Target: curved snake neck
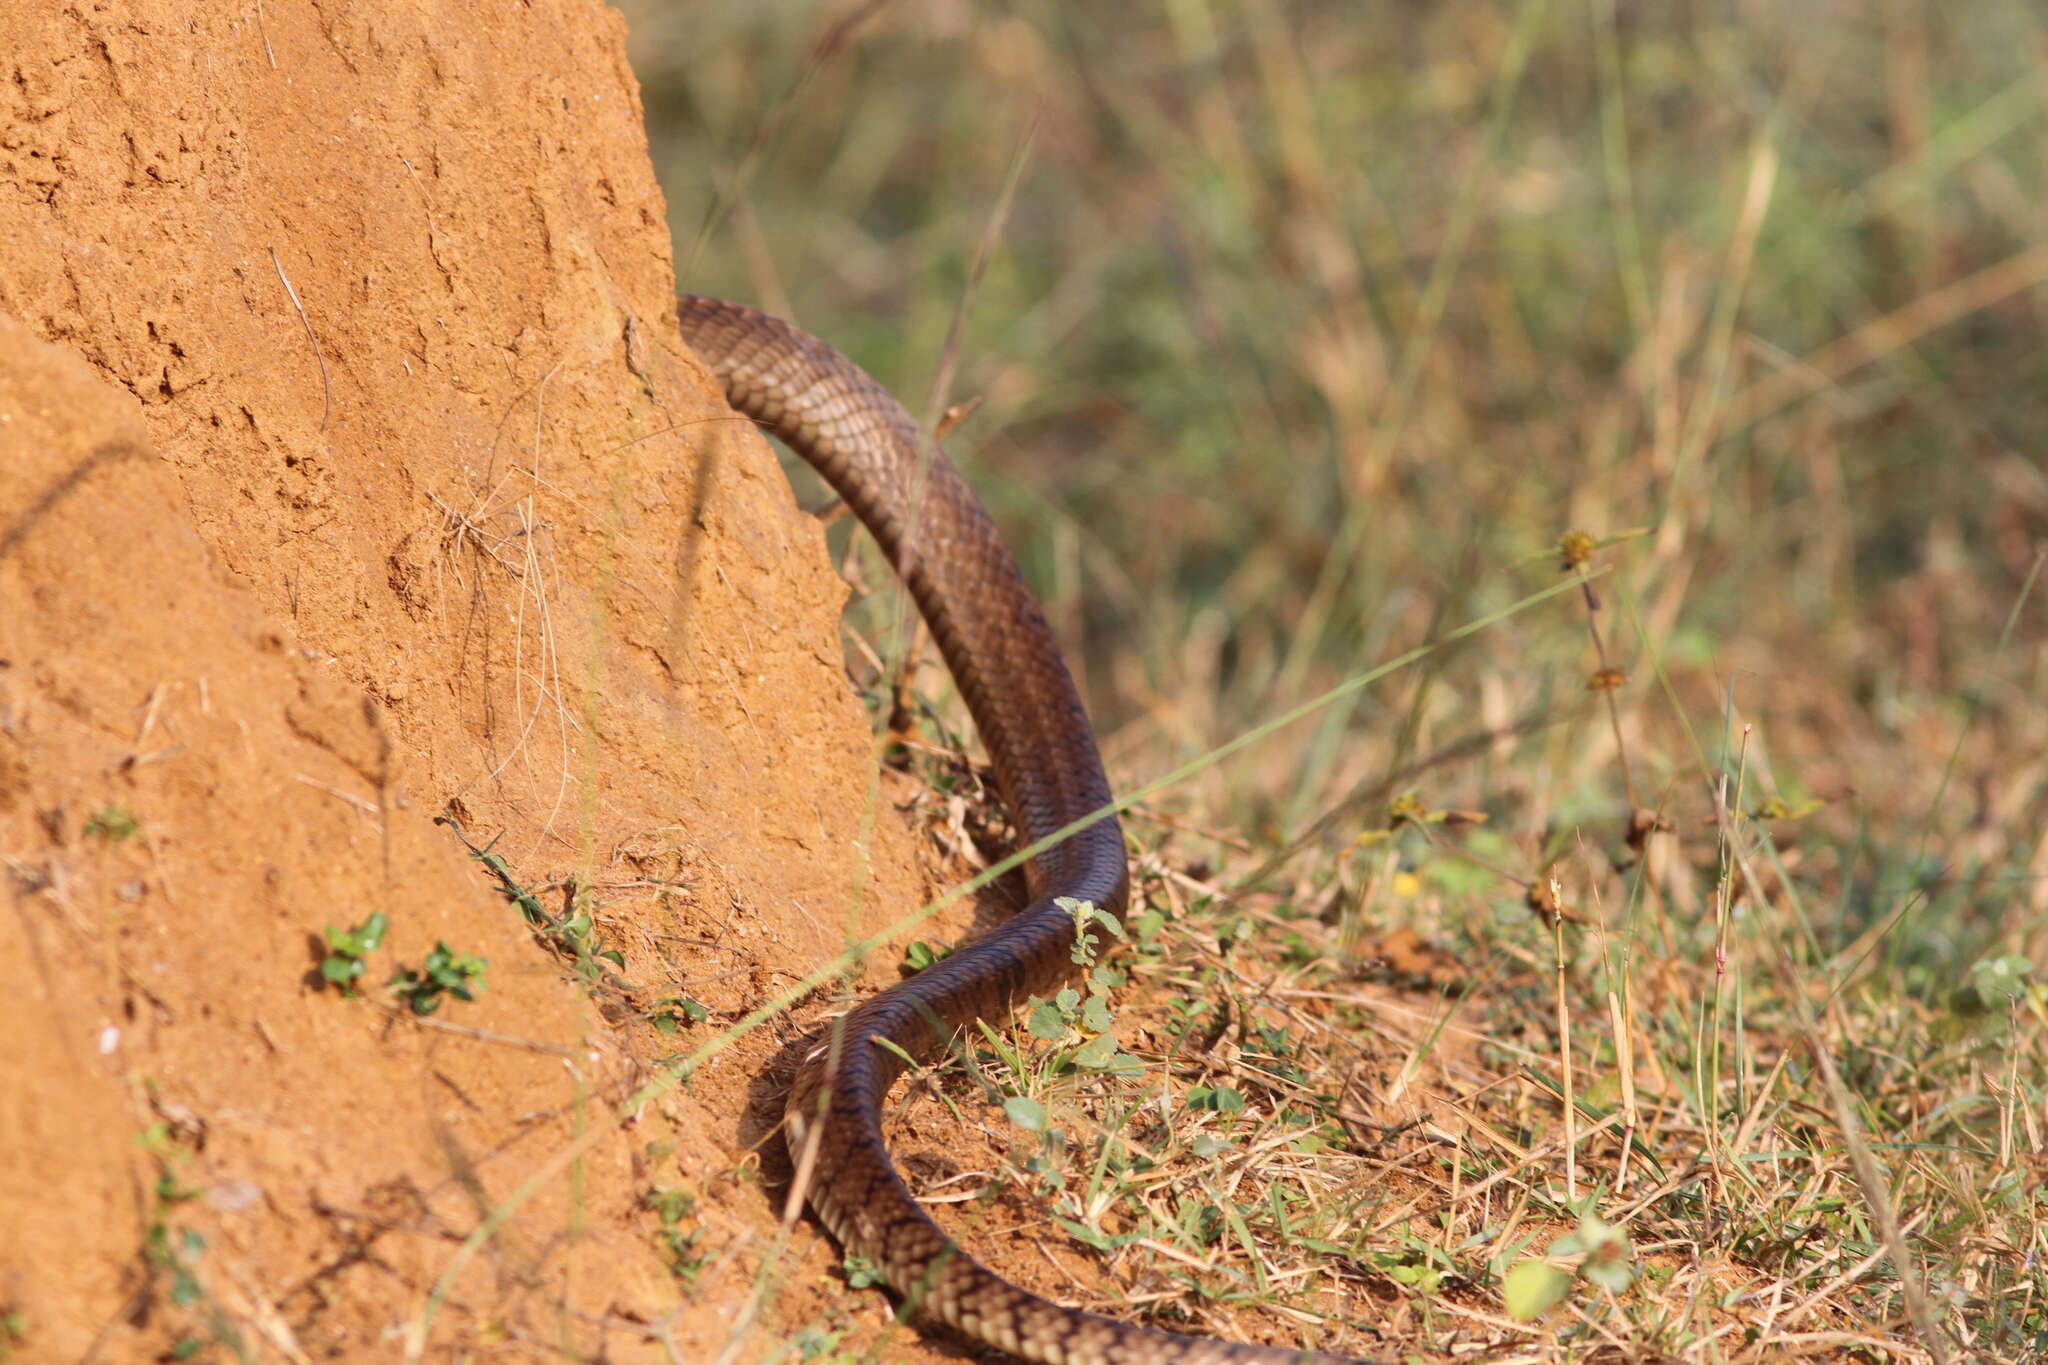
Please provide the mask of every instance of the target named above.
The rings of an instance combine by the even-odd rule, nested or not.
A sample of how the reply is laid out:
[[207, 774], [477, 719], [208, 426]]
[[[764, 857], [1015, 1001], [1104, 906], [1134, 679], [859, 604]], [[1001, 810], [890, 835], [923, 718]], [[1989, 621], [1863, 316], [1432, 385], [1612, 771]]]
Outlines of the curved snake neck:
[[[740, 305], [687, 295], [678, 298], [682, 337], [717, 376], [732, 407], [763, 425], [815, 468], [864, 522], [911, 591], [969, 707], [1022, 842], [1035, 842], [1111, 805], [1110, 789], [1086, 714], [1044, 615], [983, 508], [941, 450], [923, 443], [914, 419], [877, 382], [836, 350], [788, 324]], [[1048, 995], [1073, 973], [1074, 917], [1055, 901], [1070, 897], [1118, 914], [1128, 900], [1128, 873], [1120, 828], [1110, 815], [1026, 863], [1030, 905], [1003, 925], [863, 1004], [809, 1040], [786, 1105], [786, 1142], [799, 1171], [810, 1165], [807, 1198], [818, 1218], [849, 1252], [871, 1260], [913, 1309], [1023, 1358], [1053, 1365], [1357, 1365], [1339, 1357], [1181, 1336], [1058, 1305], [1003, 1280], [956, 1245], [919, 1206], [895, 1170], [882, 1138], [881, 1103], [906, 1061], [934, 1057], [973, 1019], [1004, 1020], [1030, 995]]]

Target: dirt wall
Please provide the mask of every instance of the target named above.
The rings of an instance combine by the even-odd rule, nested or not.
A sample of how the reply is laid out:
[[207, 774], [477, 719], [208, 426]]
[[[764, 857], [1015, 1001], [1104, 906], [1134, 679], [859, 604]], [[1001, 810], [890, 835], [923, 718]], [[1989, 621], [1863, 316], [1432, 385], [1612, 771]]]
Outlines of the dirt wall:
[[[517, 1211], [437, 1300], [436, 1281], [485, 1214], [691, 1044], [924, 895], [913, 833], [886, 795], [869, 832], [868, 722], [848, 687], [836, 623], [845, 592], [763, 442], [731, 418], [673, 332], [673, 267], [617, 16], [584, 0], [505, 6], [410, 0], [314, 7], [151, 0], [78, 6], [31, 0], [0, 15], [0, 854], [10, 920], [0, 947], [0, 1321], [26, 1359], [133, 1359], [195, 1343], [279, 1358], [710, 1357], [729, 1340], [774, 1211], [753, 1175], [788, 1026], [757, 1029], [632, 1128], [608, 1134]], [[551, 917], [589, 912], [581, 969], [547, 950], [437, 815], [493, 849]], [[419, 1016], [381, 989], [394, 968], [423, 969], [436, 944], [488, 959], [480, 998]], [[321, 982], [322, 931], [389, 918], [354, 1001]], [[723, 1252], [686, 1283], [665, 1232]]]

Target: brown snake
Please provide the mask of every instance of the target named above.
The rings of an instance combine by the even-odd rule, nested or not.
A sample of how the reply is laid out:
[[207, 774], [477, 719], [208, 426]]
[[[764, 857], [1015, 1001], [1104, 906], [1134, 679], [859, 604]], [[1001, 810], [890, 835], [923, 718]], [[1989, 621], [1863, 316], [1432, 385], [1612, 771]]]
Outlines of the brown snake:
[[[808, 1203], [847, 1251], [870, 1260], [914, 1309], [1025, 1359], [1057, 1365], [1357, 1365], [1341, 1357], [1178, 1335], [1058, 1305], [1005, 1281], [959, 1248], [919, 1206], [894, 1168], [881, 1136], [881, 1103], [909, 1057], [924, 1061], [944, 1051], [959, 1030], [977, 1018], [1002, 1023], [1030, 995], [1049, 995], [1074, 973], [1075, 918], [1055, 901], [1069, 897], [1120, 914], [1130, 889], [1124, 847], [1115, 816], [1105, 816], [1024, 864], [1031, 903], [1003, 925], [866, 1002], [809, 1040], [786, 1103], [786, 1143], [800, 1172], [811, 1144]], [[816, 469], [866, 525], [912, 591], [977, 725], [1020, 840], [1032, 843], [1112, 806], [1110, 790], [1088, 719], [1046, 620], [989, 517], [942, 451], [923, 447], [917, 423], [881, 385], [836, 350], [782, 321], [735, 304], [686, 295], [678, 299], [682, 336], [719, 379], [733, 408], [767, 428]]]

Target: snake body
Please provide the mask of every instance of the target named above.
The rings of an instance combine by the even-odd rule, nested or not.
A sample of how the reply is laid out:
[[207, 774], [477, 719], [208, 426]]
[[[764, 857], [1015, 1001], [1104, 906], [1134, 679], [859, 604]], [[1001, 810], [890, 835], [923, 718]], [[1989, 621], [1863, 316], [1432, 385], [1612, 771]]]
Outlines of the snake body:
[[[1108, 815], [1027, 862], [1028, 907], [995, 929], [856, 1008], [808, 1041], [786, 1103], [786, 1141], [815, 1215], [847, 1251], [871, 1261], [912, 1309], [1024, 1359], [1055, 1365], [1357, 1365], [1338, 1357], [1183, 1336], [1064, 1307], [1011, 1284], [970, 1257], [921, 1209], [896, 1171], [881, 1136], [882, 1100], [908, 1063], [937, 1056], [971, 1020], [1003, 1021], [1031, 995], [1050, 995], [1073, 974], [1074, 918], [1058, 901], [1069, 897], [1118, 914], [1129, 897], [1128, 869], [1119, 824]], [[986, 512], [941, 450], [922, 443], [918, 425], [881, 385], [835, 349], [786, 323], [740, 305], [687, 295], [678, 299], [682, 337], [720, 381], [730, 406], [768, 429], [815, 468], [868, 528], [913, 595], [975, 720], [1020, 841], [1035, 842], [1111, 805], [1111, 792], [1087, 716], [1045, 617]]]

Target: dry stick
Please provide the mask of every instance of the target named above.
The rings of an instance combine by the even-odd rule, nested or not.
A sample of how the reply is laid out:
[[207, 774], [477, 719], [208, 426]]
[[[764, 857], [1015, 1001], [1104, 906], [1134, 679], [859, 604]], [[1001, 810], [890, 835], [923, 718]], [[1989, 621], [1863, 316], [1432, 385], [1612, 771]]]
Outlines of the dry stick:
[[[1947, 1365], [1946, 1347], [1930, 1312], [1922, 1279], [1905, 1243], [1897, 1213], [1855, 1111], [1854, 1103], [1821, 1034], [1797, 968], [1781, 942], [1774, 956], [1799, 1025], [1822, 1076], [1857, 1182], [1877, 1225], [1883, 1247], [1893, 1264], [1913, 1327], [1936, 1365]], [[1758, 911], [1765, 905], [1762, 887], [1747, 854], [1738, 841], [1723, 789], [1714, 787], [1714, 812], [1731, 856]]]
[[1770, 205], [1781, 160], [1774, 142], [1769, 140], [1775, 121], [1775, 111], [1766, 133], [1753, 147], [1742, 203], [1730, 237], [1722, 286], [1718, 292], [1710, 319], [1706, 356], [1709, 372], [1704, 392], [1698, 393], [1680, 436], [1679, 460], [1694, 467], [1720, 435], [1725, 436], [1723, 422], [1734, 349], [1733, 342], [1762, 227]]
[[1249, 842], [1223, 831], [1212, 829], [1166, 813], [1153, 807], [1134, 807], [1128, 813], [1139, 818], [1173, 830], [1211, 841], [1239, 852], [1249, 854], [1255, 851]]
[[[1586, 563], [1582, 558], [1571, 566], [1580, 583], [1587, 612], [1587, 624], [1599, 667], [1594, 680], [1603, 697], [1614, 740], [1629, 810], [1629, 823], [1632, 836], [1642, 807], [1633, 779], [1616, 697], [1623, 677], [1611, 662], [1597, 618], [1604, 605], [1590, 581], [1585, 579]], [[1634, 1100], [1631, 1039], [1620, 1001], [1612, 990], [1608, 991], [1608, 1003], [1624, 1095], [1623, 1113], [1626, 1117], [1616, 1178], [1616, 1193], [1625, 1187], [1637, 1116]], [[1564, 1040], [1564, 1074], [1568, 1196], [1576, 1198], [1576, 1146], [1571, 1143], [1573, 1123], [1568, 1025], [1569, 1009], [1565, 994], [1563, 920], [1561, 913], [1553, 924], [1558, 965], [1557, 991], [1560, 1035]], [[1649, 842], [1646, 834], [1638, 854], [1647, 863]], [[1553, 902], [1562, 907], [1562, 897], [1552, 880]], [[1628, 988], [1624, 964], [1623, 991]], [[1645, 885], [1649, 881], [1645, 865]]]
[[1601, 600], [1590, 583], [1583, 581], [1584, 563], [1576, 566], [1588, 612], [1587, 623], [1599, 666], [1595, 681], [1604, 699], [1614, 738], [1631, 821], [1641, 807], [1627, 755], [1616, 695], [1621, 679], [1610, 660], [1604, 639], [1598, 625], [1598, 614], [1602, 609]]
[[[1577, 1175], [1576, 1115], [1573, 1100], [1573, 1077], [1569, 1003], [1567, 997], [1567, 957], [1564, 932], [1565, 918], [1561, 913], [1552, 917], [1554, 946], [1556, 1007], [1559, 1038], [1567, 1201], [1576, 1201], [1578, 1194]], [[1553, 895], [1558, 890], [1553, 879]]]
[[1656, 1045], [1645, 1032], [1645, 1045], [1659, 1084], [1654, 1114], [1645, 1122], [1636, 1079], [1634, 1012], [1636, 994], [1634, 986], [1634, 958], [1631, 950], [1624, 950], [1618, 974], [1619, 989], [1606, 992], [1611, 1027], [1615, 1042], [1618, 1079], [1621, 1092], [1620, 1113], [1623, 1119], [1614, 1188], [1615, 1198], [1620, 1198], [1628, 1187], [1631, 1163], [1638, 1134], [1656, 1132], [1661, 1128], [1668, 1100], [1662, 1067], [1656, 1063]]
[[1632, 999], [1632, 959], [1625, 956], [1621, 976], [1619, 993], [1610, 990], [1608, 998], [1613, 1033], [1616, 1042], [1624, 1121], [1615, 1187], [1617, 1196], [1626, 1190], [1635, 1137], [1640, 1128], [1640, 1115], [1636, 1092], [1633, 1054]]
[[1577, 586], [1569, 581], [1553, 585], [1449, 632], [1438, 641], [1416, 647], [1375, 668], [1355, 676], [1007, 856], [866, 939], [855, 942], [680, 1061], [665, 1067], [615, 1110], [536, 1167], [533, 1173], [482, 1219], [454, 1253], [404, 1332], [404, 1359], [414, 1362], [423, 1356], [427, 1332], [449, 1290], [480, 1249], [529, 1199], [578, 1159], [741, 1038], [823, 984], [842, 974], [865, 953], [930, 919], [935, 914], [1090, 827], [1183, 782], [1284, 727], [1357, 694], [1367, 686], [1438, 649], [1479, 632]]
[[[1728, 825], [1721, 826], [1721, 842], [1727, 848], [1717, 894], [1713, 990], [1707, 1013], [1709, 1031], [1705, 1085], [1702, 1092], [1702, 1137], [1715, 1176], [1711, 1188], [1718, 1203], [1725, 1203], [1730, 1172], [1714, 1115], [1718, 1114], [1723, 1050], [1723, 1010], [1728, 981], [1730, 932], [1733, 918], [1733, 831]], [[1736, 803], [1739, 808], [1751, 727], [1743, 726], [1736, 768]], [[1713, 785], [1716, 809], [1728, 809], [1728, 776], [1724, 770]], [[1730, 678], [1725, 711], [1732, 719], [1734, 683]]]
[[302, 324], [320, 371], [323, 389], [323, 412], [320, 429], [324, 431], [327, 427], [331, 408], [331, 382], [328, 368], [317, 339], [300, 299], [287, 275], [276, 250], [273, 246], [269, 251], [276, 272]]
[[[1793, 1054], [1785, 1050], [1779, 1056], [1771, 1071], [1757, 1088], [1755, 1098], [1749, 1105], [1733, 1141], [1726, 1146], [1733, 1169], [1743, 1171], [1742, 1155], [1748, 1148], [1757, 1128], [1763, 1120], [1765, 1108], [1770, 1096]], [[1752, 1182], [1753, 1191], [1757, 1186]]]
[[[1719, 1012], [1718, 998], [1724, 989], [1732, 991], [1732, 1014], [1729, 1031], [1732, 1047], [1732, 1061], [1738, 1106], [1746, 1096], [1745, 1083], [1749, 1078], [1748, 1058], [1740, 1036], [1745, 1018], [1743, 985], [1739, 963], [1731, 963], [1728, 940], [1734, 917], [1732, 893], [1720, 919], [1716, 949], [1717, 1016]], [[1754, 726], [1746, 721], [1742, 727], [1733, 791], [1733, 810], [1744, 809], [1747, 790], [1747, 764]], [[1722, 1031], [1717, 1017], [1714, 1070], [1717, 1102], [1722, 1060]], [[1741, 1174], [1725, 1144], [1720, 1144], [1720, 1151], [1730, 1163], [1729, 1169]], [[1710, 1125], [1709, 1130], [1720, 1143], [1718, 1126]], [[1754, 913], [1762, 913], [1762, 903], [1753, 901]]]
[[0, 561], [8, 558], [44, 518], [81, 487], [89, 477], [103, 466], [126, 459], [154, 459], [144, 447], [125, 441], [110, 441], [99, 445], [43, 490], [13, 522], [0, 529]]
[[256, 0], [255, 9], [269, 65], [272, 70], [279, 69], [273, 46], [268, 36], [263, 4], [261, 0]]
[[419, 1015], [415, 1011], [377, 1003], [377, 1008], [395, 1020], [419, 1027], [465, 1037], [499, 1046], [528, 1050], [574, 1060], [581, 1055], [576, 1049], [471, 1026], [455, 1024], [437, 1017]]

